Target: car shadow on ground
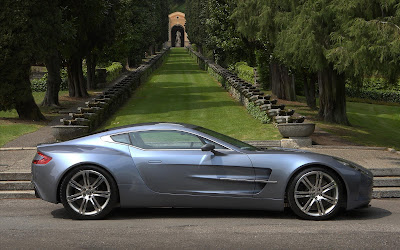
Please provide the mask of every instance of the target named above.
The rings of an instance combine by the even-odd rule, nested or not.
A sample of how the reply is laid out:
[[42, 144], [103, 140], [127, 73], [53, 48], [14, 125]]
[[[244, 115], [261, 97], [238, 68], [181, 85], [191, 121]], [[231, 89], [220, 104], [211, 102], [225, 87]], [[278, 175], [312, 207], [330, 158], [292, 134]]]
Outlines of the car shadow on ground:
[[[104, 219], [109, 220], [122, 220], [137, 219], [178, 218], [254, 218], [277, 219], [299, 219], [289, 208], [282, 212], [253, 210], [238, 210], [216, 209], [206, 209], [184, 208], [116, 208]], [[335, 221], [354, 220], [370, 220], [383, 218], [391, 215], [392, 213], [388, 210], [376, 207], [357, 209], [349, 211], [345, 211], [340, 214], [334, 219]], [[63, 219], [70, 219], [66, 209], [62, 208], [51, 211], [54, 218]]]

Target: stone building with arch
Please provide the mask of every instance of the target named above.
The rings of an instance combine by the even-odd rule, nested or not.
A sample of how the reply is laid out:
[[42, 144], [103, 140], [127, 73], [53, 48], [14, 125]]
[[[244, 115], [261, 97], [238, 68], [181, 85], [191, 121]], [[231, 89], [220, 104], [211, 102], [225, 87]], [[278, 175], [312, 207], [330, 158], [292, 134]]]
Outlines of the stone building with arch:
[[189, 40], [188, 40], [186, 31], [185, 26], [186, 21], [185, 16], [185, 14], [181, 12], [174, 12], [169, 15], [169, 39], [167, 43], [168, 46], [175, 47], [185, 47], [190, 45]]

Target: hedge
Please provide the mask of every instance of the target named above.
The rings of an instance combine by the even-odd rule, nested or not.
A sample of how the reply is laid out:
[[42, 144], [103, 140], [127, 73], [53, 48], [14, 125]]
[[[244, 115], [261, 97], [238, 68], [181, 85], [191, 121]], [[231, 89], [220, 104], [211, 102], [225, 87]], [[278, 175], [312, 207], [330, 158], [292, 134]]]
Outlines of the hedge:
[[389, 102], [396, 103], [400, 103], [400, 91], [388, 90], [371, 90], [359, 89], [348, 87], [346, 89], [346, 96], [354, 98], [370, 99], [371, 100]]
[[[33, 92], [45, 92], [47, 88], [47, 83], [46, 85], [48, 73], [47, 75], [47, 72], [43, 77], [39, 79], [35, 79], [31, 80], [31, 88]], [[60, 91], [63, 91], [68, 90], [68, 82], [66, 74], [66, 70], [61, 70], [61, 82]]]
[[250, 83], [254, 84], [254, 68], [248, 66], [246, 62], [237, 62], [234, 66], [234, 70], [237, 75], [242, 79]]
[[[106, 78], [107, 82], [110, 82], [116, 79], [121, 73], [123, 69], [123, 67], [121, 63], [117, 62], [113, 62], [111, 65], [105, 68], [107, 72], [107, 76]], [[33, 92], [45, 92], [47, 88], [47, 83], [46, 85], [47, 77], [47, 72], [42, 78], [38, 79], [31, 80], [31, 88]], [[61, 78], [62, 80], [60, 90], [63, 91], [68, 90], [68, 83], [67, 72], [64, 68], [61, 71]], [[83, 68], [84, 77], [86, 78], [86, 68]]]

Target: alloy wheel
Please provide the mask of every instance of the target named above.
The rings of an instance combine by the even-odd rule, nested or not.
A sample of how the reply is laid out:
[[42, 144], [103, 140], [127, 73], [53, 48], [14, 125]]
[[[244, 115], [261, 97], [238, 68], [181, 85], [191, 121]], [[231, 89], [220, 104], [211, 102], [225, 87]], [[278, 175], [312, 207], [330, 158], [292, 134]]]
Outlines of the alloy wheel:
[[327, 173], [323, 171], [310, 171], [302, 175], [297, 181], [294, 188], [294, 199], [297, 206], [304, 214], [309, 216], [316, 217], [320, 217], [325, 216], [331, 213], [338, 206], [339, 196], [339, 188], [338, 184], [332, 176]]
[[93, 170], [81, 170], [71, 177], [68, 182], [66, 188], [66, 200], [69, 206], [77, 213], [86, 216], [91, 216], [96, 215], [102, 212], [107, 206], [110, 201], [111, 195], [111, 191], [110, 184], [105, 176], [98, 172]]

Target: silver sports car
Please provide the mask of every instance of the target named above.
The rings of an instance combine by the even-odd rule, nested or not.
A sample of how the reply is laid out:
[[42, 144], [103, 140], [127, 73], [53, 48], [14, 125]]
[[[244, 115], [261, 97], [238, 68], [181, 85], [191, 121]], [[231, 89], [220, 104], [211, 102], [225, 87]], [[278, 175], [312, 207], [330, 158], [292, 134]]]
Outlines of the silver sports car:
[[325, 155], [290, 149], [277, 149], [261, 150], [238, 140], [205, 128], [193, 125], [170, 123], [149, 123], [121, 127], [61, 143], [39, 145], [37, 154], [34, 158], [32, 165], [33, 181], [37, 196], [49, 202], [62, 204], [72, 217], [78, 219], [98, 219], [104, 217], [115, 207], [183, 207], [272, 210], [279, 211], [288, 206], [302, 219], [321, 220], [333, 217], [342, 209], [352, 209], [368, 205], [371, 199], [373, 174], [368, 170], [351, 162]]

